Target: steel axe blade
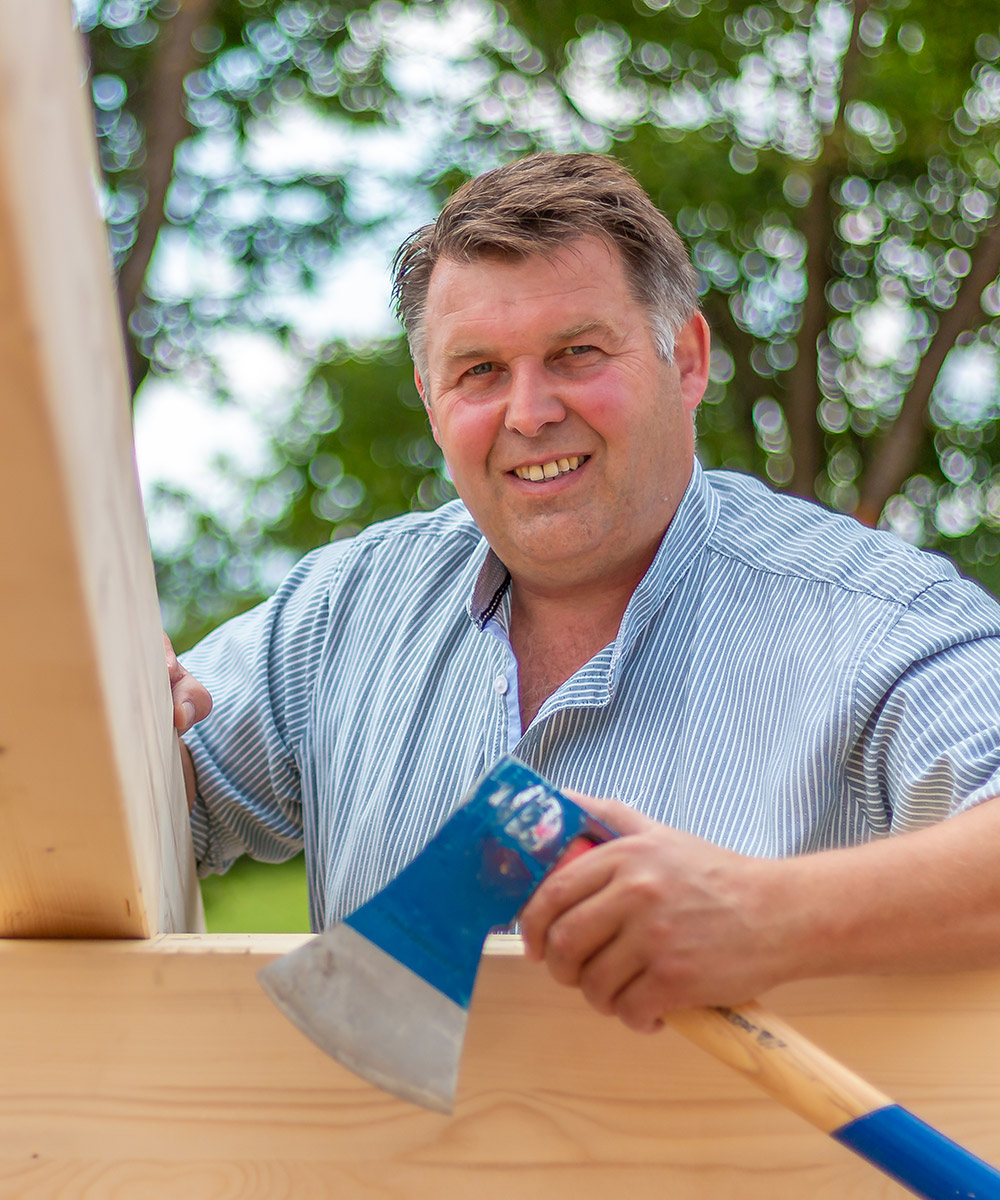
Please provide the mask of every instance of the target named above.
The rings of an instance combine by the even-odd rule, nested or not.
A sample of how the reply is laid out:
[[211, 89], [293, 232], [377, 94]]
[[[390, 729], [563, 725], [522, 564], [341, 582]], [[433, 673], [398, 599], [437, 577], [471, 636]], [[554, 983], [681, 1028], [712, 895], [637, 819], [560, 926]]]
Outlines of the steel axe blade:
[[398, 1096], [446, 1113], [452, 1109], [469, 1005], [485, 938], [491, 930], [509, 925], [545, 875], [573, 843], [605, 841], [614, 834], [519, 760], [507, 755], [478, 780], [457, 809], [415, 859], [380, 892], [342, 922], [259, 971], [260, 983], [283, 1012], [324, 1051], [361, 1076]]
[[468, 1011], [345, 923], [341, 923], [259, 971], [258, 978], [274, 1002], [308, 1036], [327, 1053], [366, 1080], [400, 1097], [444, 1114], [451, 1112]]

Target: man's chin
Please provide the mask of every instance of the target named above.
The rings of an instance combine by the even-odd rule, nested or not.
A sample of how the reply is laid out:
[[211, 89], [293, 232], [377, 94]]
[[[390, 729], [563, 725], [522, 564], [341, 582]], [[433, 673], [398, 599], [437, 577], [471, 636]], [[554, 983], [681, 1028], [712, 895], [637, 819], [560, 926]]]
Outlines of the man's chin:
[[551, 516], [543, 521], [523, 523], [513, 532], [499, 533], [497, 541], [486, 535], [498, 556], [508, 568], [514, 580], [552, 589], [636, 587], [654, 557], [662, 534], [650, 538], [648, 545], [640, 544], [634, 536], [606, 522], [588, 522], [579, 514], [562, 518]]
[[498, 549], [502, 546], [510, 558], [539, 568], [571, 565], [600, 551], [602, 537], [587, 518], [577, 510], [573, 512], [549, 512], [527, 519], [512, 520], [504, 523], [492, 521], [493, 531], [483, 529], [488, 539], [506, 563], [507, 559]]
[[560, 589], [589, 586], [595, 583], [602, 584], [627, 570], [627, 564], [621, 554], [622, 546], [617, 545], [617, 555], [607, 545], [592, 543], [578, 537], [572, 540], [536, 537], [521, 540], [498, 555], [508, 568], [513, 579], [528, 584]]

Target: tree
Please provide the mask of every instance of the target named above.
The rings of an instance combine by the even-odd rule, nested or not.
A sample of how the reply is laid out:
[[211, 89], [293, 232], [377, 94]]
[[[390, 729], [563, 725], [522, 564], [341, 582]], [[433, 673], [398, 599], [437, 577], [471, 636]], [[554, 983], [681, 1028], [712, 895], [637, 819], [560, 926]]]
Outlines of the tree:
[[[728, 3], [724, 0], [593, 0], [584, 13], [564, 0], [496, 6], [477, 0], [336, 6], [314, 0], [93, 0], [79, 8], [89, 45], [109, 223], [136, 383], [148, 372], [199, 371], [225, 389], [212, 349], [220, 325], [264, 327], [315, 367], [274, 446], [273, 465], [234, 526], [186, 509], [194, 544], [160, 556], [161, 589], [202, 623], [264, 591], [260, 562], [277, 568], [293, 553], [393, 511], [441, 502], [450, 489], [423, 420], [398, 336], [361, 348], [302, 332], [282, 297], [320, 286], [340, 254], [363, 239], [384, 256], [464, 176], [532, 147], [610, 149], [626, 161], [691, 245], [715, 339], [712, 383], [700, 417], [700, 453], [707, 464], [741, 468], [951, 554], [989, 583], [1000, 583], [1000, 466], [996, 462], [1000, 232], [997, 224], [1000, 39], [979, 5], [912, 0]], [[157, 284], [152, 246], [186, 238], [216, 260], [223, 283], [178, 297]], [[339, 159], [277, 165], [258, 151], [261, 136], [303, 114], [341, 139]], [[369, 171], [351, 148], [394, 137], [398, 166]]]

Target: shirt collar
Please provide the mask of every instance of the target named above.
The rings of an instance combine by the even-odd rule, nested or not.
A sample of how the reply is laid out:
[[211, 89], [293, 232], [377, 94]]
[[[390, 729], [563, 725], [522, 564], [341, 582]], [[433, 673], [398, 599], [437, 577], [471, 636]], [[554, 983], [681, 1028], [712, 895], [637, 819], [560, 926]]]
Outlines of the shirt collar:
[[[665, 602], [711, 534], [718, 516], [719, 501], [710, 487], [700, 464], [695, 460], [690, 480], [651, 565], [637, 586], [626, 609], [616, 641], [615, 658], [620, 658], [630, 648], [636, 637]], [[483, 629], [501, 605], [509, 588], [511, 574], [483, 538], [483, 558], [467, 608], [470, 616], [479, 629]]]
[[634, 591], [624, 614], [615, 644], [612, 662], [612, 673], [653, 617], [660, 611], [706, 545], [718, 519], [719, 501], [700, 464], [695, 459], [690, 480], [672, 520], [665, 533], [652, 563]]
[[478, 573], [473, 591], [467, 606], [470, 617], [481, 631], [500, 607], [508, 590], [511, 578], [508, 570], [489, 545], [484, 538], [482, 542], [482, 551], [485, 555]]

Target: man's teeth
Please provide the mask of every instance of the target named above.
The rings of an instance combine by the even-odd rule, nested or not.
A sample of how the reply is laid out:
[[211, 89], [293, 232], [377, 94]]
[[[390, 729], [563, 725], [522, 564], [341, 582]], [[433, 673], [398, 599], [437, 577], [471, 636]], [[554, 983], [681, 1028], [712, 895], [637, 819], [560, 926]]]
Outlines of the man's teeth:
[[535, 464], [515, 468], [513, 473], [520, 479], [531, 481], [537, 481], [554, 478], [560, 475], [577, 469], [584, 462], [584, 457], [578, 456], [570, 456], [541, 464]]

